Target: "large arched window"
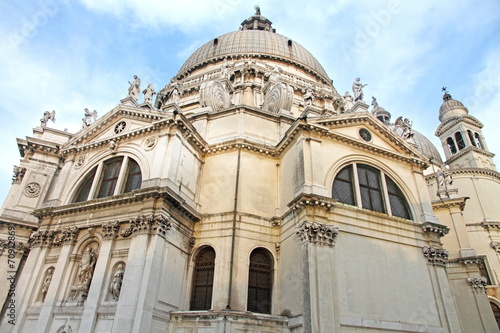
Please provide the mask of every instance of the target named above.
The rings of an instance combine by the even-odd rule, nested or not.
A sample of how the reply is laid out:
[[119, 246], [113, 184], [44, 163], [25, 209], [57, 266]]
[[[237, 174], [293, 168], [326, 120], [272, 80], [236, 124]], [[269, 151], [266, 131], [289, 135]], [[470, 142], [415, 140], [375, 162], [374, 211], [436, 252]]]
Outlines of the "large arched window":
[[121, 156], [109, 159], [102, 162], [88, 173], [80, 184], [73, 201], [80, 202], [96, 198], [101, 198], [131, 191], [140, 188], [142, 180], [142, 176], [140, 168], [136, 161], [126, 156]]
[[467, 130], [467, 132], [469, 139], [470, 143], [474, 146], [477, 146], [474, 136], [471, 130]]
[[250, 256], [249, 275], [248, 290], [247, 311], [271, 314], [272, 294], [273, 264], [273, 259], [268, 250], [261, 248], [253, 250]]
[[461, 150], [464, 148], [465, 148], [465, 141], [464, 141], [461, 133], [460, 132], [456, 132], [455, 134], [455, 138], [457, 143], [458, 149]]
[[212, 296], [214, 275], [215, 263], [215, 253], [214, 249], [210, 247], [206, 247], [201, 250], [196, 257], [195, 262], [193, 276], [193, 283], [190, 307], [191, 310], [207, 310], [211, 309], [212, 303]]
[[411, 220], [412, 218], [408, 203], [402, 191], [392, 179], [379, 170], [369, 165], [354, 163], [343, 168], [337, 175], [333, 184], [333, 195], [339, 202], [351, 205], [356, 205], [363, 208]]

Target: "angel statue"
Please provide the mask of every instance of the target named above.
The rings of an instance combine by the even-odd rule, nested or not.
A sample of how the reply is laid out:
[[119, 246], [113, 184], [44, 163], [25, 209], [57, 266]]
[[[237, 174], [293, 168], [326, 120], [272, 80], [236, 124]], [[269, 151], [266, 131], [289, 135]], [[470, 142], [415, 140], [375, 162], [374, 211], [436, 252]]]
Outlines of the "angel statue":
[[88, 108], [86, 108], [84, 109], [85, 113], [85, 117], [83, 118], [82, 119], [82, 128], [85, 128], [90, 126], [92, 122], [91, 123], [91, 118], [93, 118], [94, 122], [96, 121], [98, 114], [96, 110], [95, 110], [92, 112], [90, 112]]
[[40, 119], [41, 123], [41, 127], [45, 127], [50, 119], [51, 120], [55, 123], [55, 116], [56, 112], [53, 110], [52, 112], [46, 111], [44, 113], [42, 118]]

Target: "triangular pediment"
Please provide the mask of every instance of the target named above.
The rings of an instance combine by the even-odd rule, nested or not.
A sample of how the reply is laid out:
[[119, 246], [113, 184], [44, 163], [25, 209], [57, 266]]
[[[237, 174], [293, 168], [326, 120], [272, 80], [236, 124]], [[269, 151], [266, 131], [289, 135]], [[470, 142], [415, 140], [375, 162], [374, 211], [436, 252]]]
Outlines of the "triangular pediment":
[[169, 117], [165, 112], [161, 112], [148, 107], [138, 106], [125, 104], [121, 104], [116, 107], [97, 120], [89, 126], [82, 129], [74, 135], [72, 139], [65, 144], [63, 148], [77, 147], [107, 140], [129, 133], [132, 133], [142, 129], [150, 127], [156, 122]]
[[411, 139], [405, 141], [401, 136], [388, 126], [367, 112], [358, 113], [350, 113], [333, 116], [326, 118], [308, 120], [321, 126], [326, 128], [333, 138], [366, 150], [397, 156], [425, 161], [428, 160], [411, 143]]

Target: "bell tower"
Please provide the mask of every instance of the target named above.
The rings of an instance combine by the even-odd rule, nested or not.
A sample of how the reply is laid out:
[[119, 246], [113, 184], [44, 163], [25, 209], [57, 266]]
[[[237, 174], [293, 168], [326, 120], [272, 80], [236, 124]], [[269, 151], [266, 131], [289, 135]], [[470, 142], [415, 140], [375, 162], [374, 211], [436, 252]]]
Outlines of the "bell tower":
[[436, 130], [435, 135], [440, 138], [445, 155], [445, 164], [449, 165], [451, 169], [480, 168], [484, 169], [497, 170], [492, 159], [494, 154], [489, 151], [482, 133], [483, 124], [477, 119], [469, 114], [468, 110], [460, 101], [453, 99], [451, 95], [443, 88], [444, 93], [443, 100], [439, 113], [439, 119], [441, 123]]

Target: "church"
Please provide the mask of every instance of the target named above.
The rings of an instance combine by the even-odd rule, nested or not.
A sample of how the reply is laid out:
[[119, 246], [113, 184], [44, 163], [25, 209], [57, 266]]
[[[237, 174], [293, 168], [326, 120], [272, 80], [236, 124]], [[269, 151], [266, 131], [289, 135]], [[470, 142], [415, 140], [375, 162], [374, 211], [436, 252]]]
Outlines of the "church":
[[49, 127], [55, 114], [46, 112], [30, 136], [16, 139], [21, 159], [14, 171], [12, 186], [0, 212], [0, 279], [5, 287], [0, 289], [1, 316], [0, 332], [114, 332], [225, 333], [439, 332], [498, 332], [500, 320], [500, 205], [500, 178], [482, 132], [483, 125], [467, 107], [445, 90], [441, 107], [435, 112], [440, 122], [435, 134], [443, 145], [438, 149], [404, 117], [394, 117], [373, 99], [367, 102], [361, 78], [353, 78], [352, 92], [339, 93], [319, 61], [297, 42], [279, 34], [257, 6], [255, 14], [242, 22], [239, 29], [212, 39], [197, 49], [165, 86], [156, 88], [134, 76], [120, 103], [102, 116], [86, 109], [81, 131], [71, 133]]

